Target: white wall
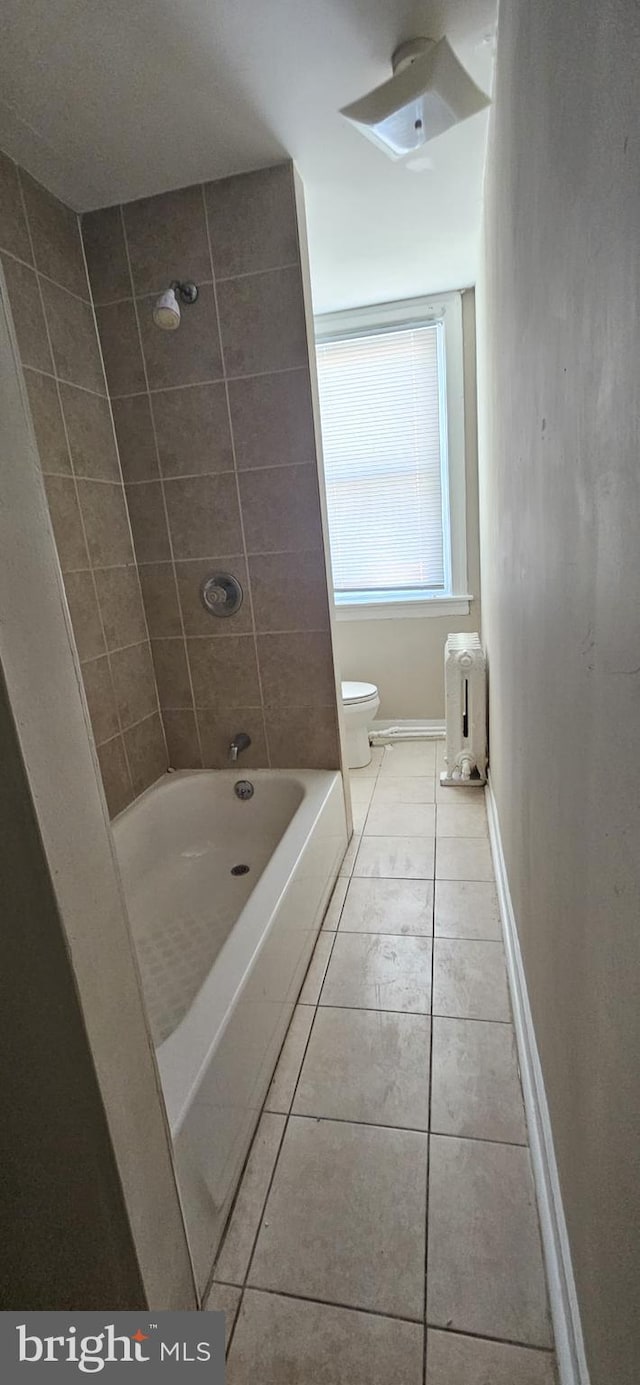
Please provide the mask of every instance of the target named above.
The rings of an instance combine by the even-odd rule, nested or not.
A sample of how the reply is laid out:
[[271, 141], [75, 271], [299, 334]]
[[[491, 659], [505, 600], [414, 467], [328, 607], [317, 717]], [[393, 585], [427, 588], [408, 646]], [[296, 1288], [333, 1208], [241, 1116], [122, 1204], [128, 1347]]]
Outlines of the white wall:
[[486, 191], [486, 263], [478, 295], [483, 634], [489, 661], [491, 774], [549, 1108], [592, 1385], [636, 1385], [640, 1377], [640, 1238], [638, 1228], [640, 1177], [640, 323], [640, 130], [638, 116], [640, 13], [634, 0], [511, 0], [501, 6], [497, 74]]
[[477, 422], [475, 360], [475, 304], [473, 290], [463, 293], [464, 372], [465, 404], [467, 535], [469, 593], [473, 595], [469, 616], [393, 618], [381, 620], [337, 621], [336, 626], [335, 649], [342, 679], [375, 682], [380, 692], [381, 704], [378, 716], [382, 718], [443, 719], [444, 712], [443, 651], [447, 636], [451, 631], [480, 630], [480, 591], [477, 472]]

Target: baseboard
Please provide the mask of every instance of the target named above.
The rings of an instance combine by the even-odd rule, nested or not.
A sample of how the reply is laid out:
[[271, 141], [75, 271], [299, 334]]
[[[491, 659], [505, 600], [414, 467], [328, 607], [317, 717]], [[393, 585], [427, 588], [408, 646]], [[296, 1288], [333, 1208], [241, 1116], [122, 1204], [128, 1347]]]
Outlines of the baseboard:
[[518, 1052], [529, 1133], [530, 1150], [538, 1204], [560, 1385], [590, 1385], [565, 1216], [563, 1207], [548, 1106], [528, 995], [526, 980], [503, 851], [496, 804], [490, 780], [486, 792], [490, 839], [503, 929]]
[[370, 738], [372, 744], [390, 743], [406, 739], [410, 740], [423, 739], [442, 739], [445, 735], [445, 720], [407, 719], [387, 719], [374, 719], [371, 725]]

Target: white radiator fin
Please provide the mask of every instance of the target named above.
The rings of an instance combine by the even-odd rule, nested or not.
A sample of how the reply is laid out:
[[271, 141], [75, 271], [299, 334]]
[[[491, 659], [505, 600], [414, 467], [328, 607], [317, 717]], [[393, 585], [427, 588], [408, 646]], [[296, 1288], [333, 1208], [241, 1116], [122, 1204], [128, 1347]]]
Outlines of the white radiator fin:
[[445, 650], [446, 739], [445, 769], [439, 778], [442, 784], [468, 786], [481, 785], [486, 782], [487, 753], [486, 730], [486, 661], [478, 633], [460, 633], [448, 635]]

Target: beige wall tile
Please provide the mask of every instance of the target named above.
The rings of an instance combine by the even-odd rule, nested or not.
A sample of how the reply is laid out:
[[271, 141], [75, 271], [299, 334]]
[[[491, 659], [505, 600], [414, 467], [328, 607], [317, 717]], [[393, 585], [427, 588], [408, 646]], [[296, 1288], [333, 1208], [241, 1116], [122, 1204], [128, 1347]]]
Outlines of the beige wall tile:
[[159, 476], [158, 462], [151, 413], [150, 400], [147, 393], [126, 398], [114, 399], [112, 409], [122, 471], [125, 482], [135, 482], [154, 479]]
[[118, 567], [99, 569], [94, 574], [107, 645], [110, 650], [147, 640], [147, 630], [137, 571], [134, 565], [126, 567]]
[[48, 342], [46, 326], [37, 278], [34, 271], [7, 256], [2, 256], [2, 262], [7, 285], [9, 299], [22, 365], [51, 373], [54, 368]]
[[184, 709], [192, 708], [193, 700], [184, 642], [182, 638], [173, 639], [153, 639], [151, 647], [159, 698], [161, 708]]
[[324, 552], [317, 550], [298, 554], [269, 554], [252, 556], [249, 566], [252, 598], [257, 630], [273, 632], [311, 630], [324, 631], [329, 629], [329, 610]]
[[157, 710], [157, 696], [153, 665], [151, 657], [149, 643], [145, 642], [114, 652], [110, 658], [114, 689], [119, 713], [123, 729], [137, 723]]
[[221, 379], [222, 365], [216, 308], [212, 284], [201, 284], [197, 301], [192, 305], [182, 307], [181, 323], [178, 332], [165, 332], [158, 329], [153, 321], [152, 313], [156, 295], [140, 298], [137, 302], [143, 348], [150, 389], [161, 389]]
[[24, 373], [40, 460], [43, 473], [71, 474], [71, 464], [56, 382], [49, 376], [27, 369]]
[[47, 476], [45, 483], [50, 515], [60, 562], [63, 573], [71, 569], [89, 568], [89, 561], [75, 483], [70, 477]]
[[259, 635], [257, 642], [260, 674], [265, 705], [271, 708], [333, 706], [335, 702], [335, 686], [332, 667], [330, 637], [324, 632], [304, 632], [293, 634]]
[[77, 481], [78, 496], [86, 532], [89, 555], [94, 566], [110, 566], [134, 562], [129, 523], [122, 485], [81, 479]]
[[162, 488], [159, 481], [126, 486], [126, 497], [134, 544], [136, 558], [139, 564], [163, 562], [170, 559], [171, 555]]
[[139, 574], [149, 633], [152, 638], [174, 637], [182, 635], [182, 627], [173, 565], [167, 562], [144, 564], [140, 567]]
[[90, 304], [43, 278], [41, 287], [55, 365], [56, 373], [60, 378], [101, 394], [106, 394], [105, 380], [97, 340], [93, 311]]
[[124, 298], [131, 297], [132, 291], [124, 239], [120, 206], [115, 206], [87, 213], [82, 217], [81, 228], [93, 297], [96, 305]]
[[300, 272], [298, 268], [276, 270], [224, 281], [218, 285], [218, 300], [223, 351], [227, 373], [231, 376], [289, 369], [307, 365], [308, 354]]
[[297, 262], [299, 257], [297, 223], [293, 189], [293, 170], [290, 162], [279, 166], [212, 182], [204, 186], [215, 274], [217, 279], [275, 268]]
[[241, 469], [313, 462], [315, 455], [315, 444], [309, 372], [306, 367], [274, 374], [237, 379], [229, 381], [229, 397], [237, 467]]
[[143, 721], [125, 731], [124, 740], [132, 778], [133, 787], [136, 795], [140, 794], [167, 770], [167, 756], [162, 724], [158, 713], [154, 713]]
[[118, 735], [97, 748], [97, 752], [108, 809], [112, 818], [121, 811], [132, 801], [134, 794], [125, 753], [122, 735]]
[[339, 768], [340, 761], [336, 707], [315, 707], [311, 713], [308, 707], [285, 707], [281, 708], [269, 708], [264, 712], [271, 765], [275, 768], [305, 768], [332, 769]]
[[195, 713], [191, 710], [177, 710], [164, 708], [162, 713], [168, 753], [169, 764], [174, 770], [202, 768], [202, 759]]
[[143, 392], [146, 388], [146, 381], [135, 309], [133, 300], [130, 299], [97, 308], [96, 316], [110, 396], [128, 395]]
[[166, 480], [165, 493], [175, 559], [204, 557], [211, 553], [236, 553], [243, 547], [235, 474], [227, 473], [222, 475]]
[[22, 170], [20, 174], [37, 269], [63, 287], [88, 300], [89, 291], [82, 250], [78, 216]]
[[30, 264], [32, 263], [32, 251], [22, 201], [17, 166], [5, 154], [0, 154], [0, 250], [5, 250]]
[[305, 465], [293, 467], [281, 467], [238, 473], [243, 518], [248, 552], [254, 554], [269, 552], [303, 551], [322, 548], [322, 534], [316, 466]]
[[89, 571], [66, 573], [64, 582], [78, 654], [81, 661], [94, 658], [106, 652], [102, 623], [95, 590], [93, 574]]
[[118, 712], [112, 682], [109, 661], [105, 655], [82, 665], [82, 676], [94, 735], [97, 745], [109, 739], [119, 732]]
[[121, 482], [121, 478], [108, 399], [70, 385], [61, 384], [60, 392], [74, 472], [76, 476]]
[[153, 293], [157, 295], [169, 287], [172, 281], [191, 279], [199, 284], [212, 278], [202, 188], [198, 184], [129, 203], [122, 207], [135, 294]]
[[229, 636], [226, 640], [199, 638], [188, 638], [187, 644], [196, 708], [218, 708], [222, 710], [245, 707], [259, 707], [261, 701], [254, 641], [251, 636]]
[[221, 383], [197, 385], [175, 390], [157, 392], [151, 395], [161, 472], [166, 477], [230, 471], [234, 466], [225, 385]]
[[[176, 563], [176, 571], [180, 601], [186, 634], [214, 637], [222, 637], [253, 632], [247, 565], [244, 556], [236, 555], [206, 558], [201, 560], [181, 561]], [[213, 616], [203, 605], [200, 593], [202, 581], [215, 572], [226, 572], [236, 577], [243, 589], [243, 601], [239, 610], [232, 616], [221, 618]]]

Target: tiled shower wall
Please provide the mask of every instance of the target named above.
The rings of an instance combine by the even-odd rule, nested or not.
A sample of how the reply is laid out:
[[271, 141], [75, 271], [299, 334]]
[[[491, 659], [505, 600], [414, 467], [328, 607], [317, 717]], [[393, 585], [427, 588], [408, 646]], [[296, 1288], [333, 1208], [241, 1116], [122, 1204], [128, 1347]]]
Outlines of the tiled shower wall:
[[[82, 228], [124, 478], [170, 760], [173, 767], [223, 766], [233, 734], [247, 730], [253, 743], [241, 762], [248, 766], [337, 767], [339, 763], [336, 699], [320, 511], [298, 230], [291, 164], [281, 166], [90, 213], [83, 218]], [[203, 577], [220, 568], [239, 578], [246, 597], [237, 615], [221, 621], [206, 613], [198, 595]], [[199, 284], [198, 302], [183, 309], [180, 329], [162, 333], [151, 320], [154, 298], [174, 281], [187, 279]]]
[[[88, 286], [77, 217], [4, 156], [0, 155], [0, 249], [55, 535], [109, 809], [113, 815], [166, 769], [167, 757], [150, 648], [95, 322]], [[43, 714], [46, 710], [46, 692], [43, 688]]]

